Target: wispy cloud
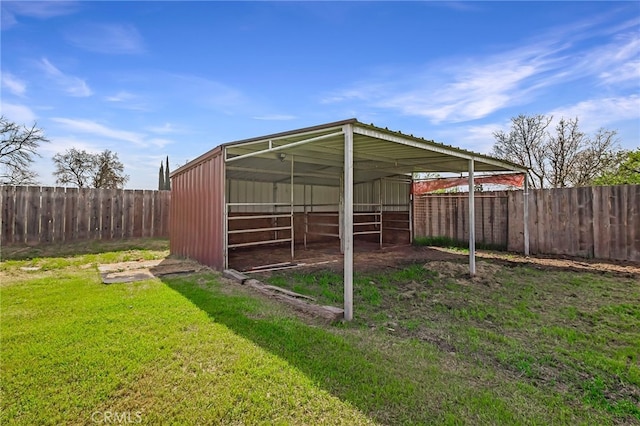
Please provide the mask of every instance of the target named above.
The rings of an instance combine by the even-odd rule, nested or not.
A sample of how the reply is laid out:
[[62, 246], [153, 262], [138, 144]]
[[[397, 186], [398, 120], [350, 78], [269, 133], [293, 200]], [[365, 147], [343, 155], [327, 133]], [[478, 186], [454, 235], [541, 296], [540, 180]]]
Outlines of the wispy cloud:
[[13, 94], [20, 97], [24, 96], [27, 88], [26, 83], [15, 76], [9, 72], [3, 71], [2, 74], [2, 87], [7, 89]]
[[121, 108], [129, 110], [140, 111], [148, 111], [151, 109], [148, 104], [139, 96], [129, 92], [125, 91], [121, 91], [113, 95], [107, 96], [103, 99]]
[[10, 103], [2, 102], [1, 105], [1, 114], [5, 116], [10, 120], [17, 123], [22, 124], [29, 125], [33, 123], [36, 119], [36, 115], [28, 106]]
[[82, 79], [73, 75], [65, 74], [47, 59], [43, 57], [39, 63], [40, 68], [46, 73], [47, 77], [51, 79], [69, 95], [75, 97], [87, 97], [92, 95], [93, 93], [86, 82]]
[[283, 121], [292, 120], [296, 118], [297, 117], [293, 115], [283, 114], [271, 114], [267, 115], [257, 116], [251, 117], [256, 120], [273, 121]]
[[117, 142], [124, 142], [144, 148], [149, 147], [156, 147], [160, 148], [174, 142], [170, 139], [153, 137], [141, 132], [136, 132], [114, 128], [91, 120], [56, 117], [51, 120], [61, 125], [67, 132], [75, 132], [85, 134], [97, 138], [101, 138]]
[[[557, 31], [552, 30], [530, 41], [494, 54], [461, 58], [451, 58], [417, 68], [386, 71], [384, 76], [371, 76], [366, 80], [327, 95], [321, 101], [325, 103], [344, 103], [354, 101], [364, 101], [378, 108], [395, 110], [407, 115], [427, 117], [432, 123], [461, 122], [483, 118], [501, 109], [525, 104], [544, 94], [552, 87], [588, 77], [597, 83], [615, 84], [631, 81], [637, 84], [640, 43], [634, 25], [625, 26], [625, 31], [601, 37], [608, 31], [593, 27], [602, 22], [580, 22]], [[591, 36], [600, 38], [585, 43]]]
[[129, 131], [111, 128], [99, 123], [89, 120], [62, 118], [52, 118], [52, 121], [60, 124], [68, 130], [92, 135], [105, 138], [119, 141], [132, 143], [139, 146], [144, 146], [148, 145], [143, 134]]
[[548, 113], [549, 115], [553, 115], [555, 120], [562, 117], [567, 118], [573, 118], [578, 117], [580, 121], [580, 126], [583, 131], [591, 132], [600, 127], [609, 125], [623, 120], [638, 119], [640, 112], [640, 96], [636, 94], [623, 97], [612, 97], [593, 99], [580, 102], [574, 105], [570, 105], [558, 108]]
[[145, 51], [143, 39], [135, 26], [128, 24], [92, 24], [77, 28], [67, 34], [67, 40], [76, 47], [93, 52], [109, 54], [137, 54]]
[[59, 16], [69, 15], [76, 12], [79, 8], [79, 3], [71, 1], [13, 1], [7, 2], [5, 1], [1, 3], [2, 27], [3, 30], [9, 29], [19, 23], [19, 18], [24, 17], [40, 19], [47, 19]]
[[167, 122], [168, 123], [165, 123], [161, 126], [151, 126], [146, 128], [147, 131], [157, 134], [168, 134], [173, 133], [177, 131], [176, 127], [172, 124]]

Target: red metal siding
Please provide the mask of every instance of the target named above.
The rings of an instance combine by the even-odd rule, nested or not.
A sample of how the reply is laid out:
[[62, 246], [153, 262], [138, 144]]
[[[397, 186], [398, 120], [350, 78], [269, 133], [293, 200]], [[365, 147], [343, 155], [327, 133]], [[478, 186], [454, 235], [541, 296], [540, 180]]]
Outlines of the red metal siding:
[[172, 176], [172, 196], [170, 222], [170, 250], [172, 254], [194, 259], [208, 266], [221, 270], [224, 264], [224, 251], [223, 247], [224, 233], [223, 221], [224, 217], [224, 164], [221, 146], [201, 161], [177, 173]]

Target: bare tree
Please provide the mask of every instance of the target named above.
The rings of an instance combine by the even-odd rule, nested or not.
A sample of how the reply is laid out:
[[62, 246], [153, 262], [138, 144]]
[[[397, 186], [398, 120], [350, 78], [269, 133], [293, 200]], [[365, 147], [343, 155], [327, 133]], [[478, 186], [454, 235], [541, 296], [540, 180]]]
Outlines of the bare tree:
[[493, 134], [496, 141], [493, 148], [493, 155], [526, 166], [529, 170], [529, 180], [534, 188], [540, 188], [544, 187], [547, 176], [547, 168], [545, 162], [545, 149], [547, 133], [546, 130], [553, 118], [542, 115], [538, 115], [530, 116], [521, 115], [511, 118], [511, 128], [509, 132], [497, 131]]
[[585, 148], [576, 155], [576, 164], [568, 178], [571, 185], [576, 186], [583, 186], [592, 184], [597, 177], [612, 172], [618, 168], [625, 158], [625, 152], [620, 150], [616, 131], [608, 130], [600, 128], [592, 138], [588, 138]]
[[66, 185], [72, 185], [81, 188], [87, 187], [102, 188], [115, 188], [122, 187], [128, 181], [129, 177], [124, 174], [124, 166], [118, 159], [117, 154], [107, 150], [97, 154], [93, 154], [83, 150], [78, 150], [73, 147], [62, 153], [58, 153], [52, 158], [56, 169], [53, 174], [56, 178], [56, 183]]
[[114, 189], [124, 187], [130, 176], [124, 174], [124, 165], [119, 161], [117, 153], [107, 150], [106, 150], [98, 154], [94, 155], [94, 174], [92, 182], [94, 188], [103, 188]]
[[575, 173], [579, 154], [585, 147], [585, 137], [584, 133], [580, 132], [578, 126], [578, 118], [566, 120], [563, 118], [558, 121], [555, 135], [550, 135], [548, 141], [545, 145], [547, 148], [546, 152], [549, 162], [549, 168], [548, 177], [550, 186], [555, 188], [571, 186], [571, 176]]
[[495, 142], [492, 153], [497, 157], [519, 163], [529, 168], [529, 177], [533, 188], [578, 186], [592, 184], [595, 178], [615, 168], [622, 160], [616, 135], [616, 131], [601, 129], [591, 138], [579, 130], [578, 118], [568, 119], [561, 118], [556, 126], [554, 135], [546, 130], [553, 118], [542, 115], [528, 116], [520, 115], [511, 119], [511, 128], [508, 134], [502, 131], [494, 132]]
[[0, 126], [2, 134], [2, 139], [0, 143], [0, 184], [21, 185], [37, 184], [37, 178], [38, 174], [30, 169], [35, 156], [39, 156], [37, 149], [41, 143], [45, 143], [50, 141], [44, 136], [42, 129], [36, 127], [35, 122], [32, 127], [21, 126], [9, 120], [3, 116], [0, 116]]

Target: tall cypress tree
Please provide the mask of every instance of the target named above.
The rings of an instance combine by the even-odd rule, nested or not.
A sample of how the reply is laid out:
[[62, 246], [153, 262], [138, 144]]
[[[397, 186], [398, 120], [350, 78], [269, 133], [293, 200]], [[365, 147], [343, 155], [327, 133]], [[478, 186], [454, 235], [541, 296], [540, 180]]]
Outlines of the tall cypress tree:
[[166, 160], [165, 174], [164, 185], [166, 190], [170, 190], [171, 188], [170, 174], [168, 157], [167, 155]]
[[164, 190], [165, 188], [165, 183], [164, 178], [165, 180], [165, 174], [163, 168], [163, 164], [162, 161], [160, 167], [159, 171], [159, 175], [158, 190]]

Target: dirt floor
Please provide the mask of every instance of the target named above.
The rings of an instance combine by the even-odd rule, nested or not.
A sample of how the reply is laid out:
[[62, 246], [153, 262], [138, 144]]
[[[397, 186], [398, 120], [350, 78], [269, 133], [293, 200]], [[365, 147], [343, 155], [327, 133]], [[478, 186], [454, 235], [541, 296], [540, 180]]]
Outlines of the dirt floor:
[[[291, 259], [290, 246], [284, 246], [239, 250], [230, 252], [229, 264], [230, 268], [250, 273], [252, 269], [265, 266], [291, 263], [300, 268], [317, 268], [340, 271], [343, 267], [339, 244], [333, 242], [309, 245], [307, 249], [296, 247], [295, 258]], [[384, 244], [382, 248], [377, 244], [358, 240], [354, 245], [354, 268], [358, 271], [373, 271], [396, 268], [412, 263], [442, 261], [466, 263], [469, 255], [456, 250], [436, 247], [418, 247], [410, 245], [393, 246]], [[640, 277], [640, 263], [635, 262], [615, 261], [544, 255], [526, 257], [520, 254], [494, 251], [478, 250], [476, 260], [489, 259], [494, 262], [510, 264], [528, 264], [540, 269], [556, 269], [620, 274], [629, 277]]]

